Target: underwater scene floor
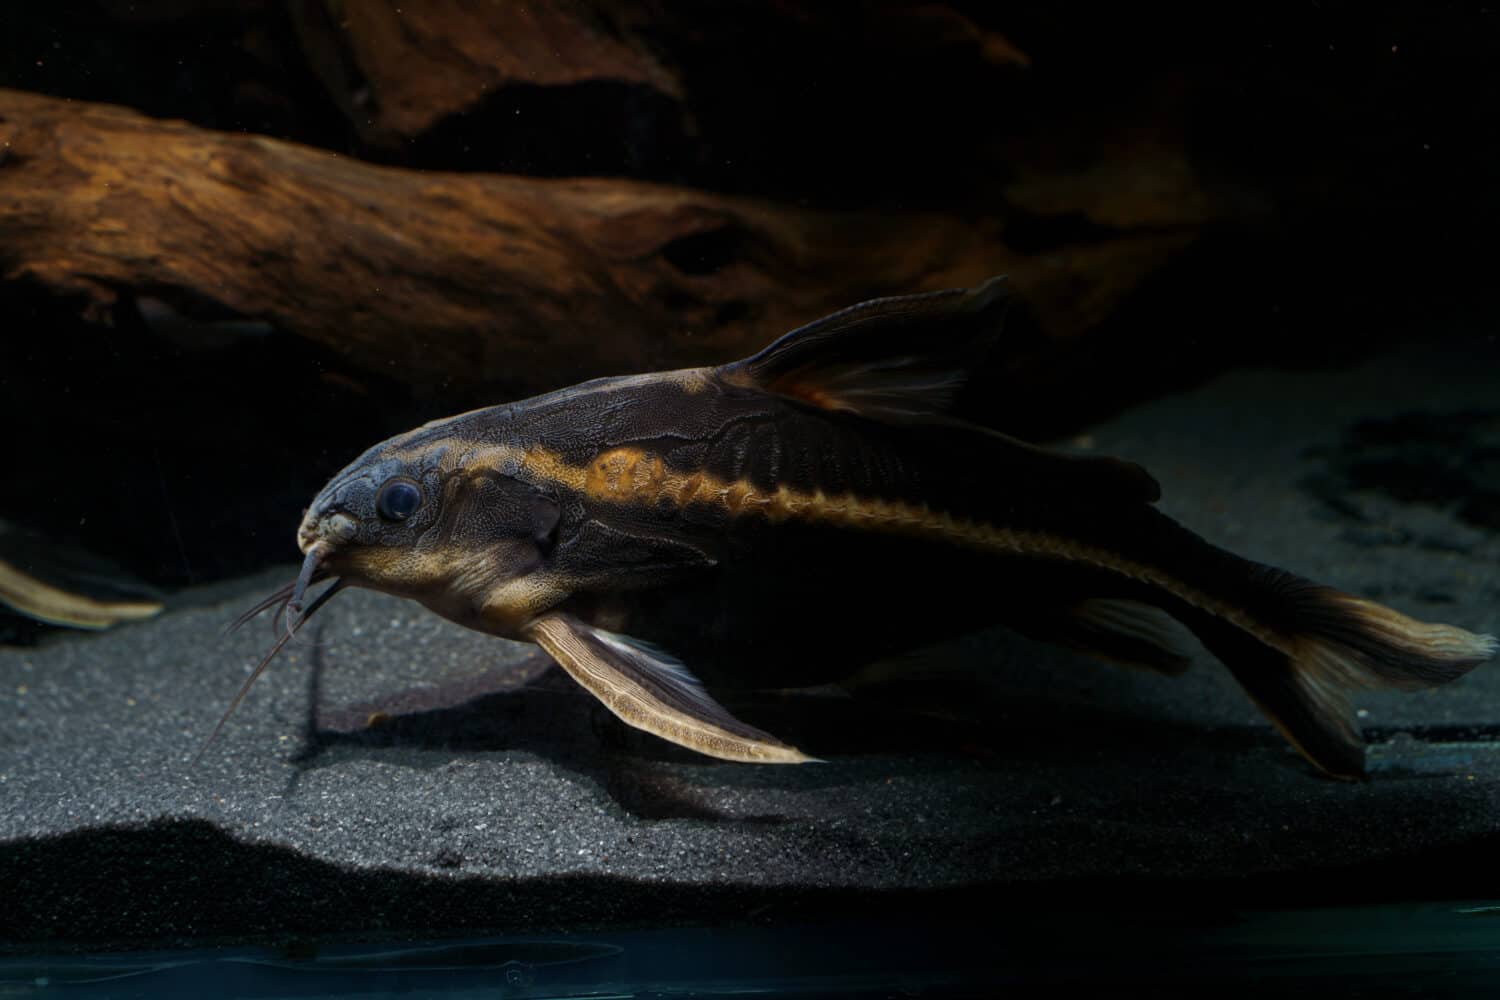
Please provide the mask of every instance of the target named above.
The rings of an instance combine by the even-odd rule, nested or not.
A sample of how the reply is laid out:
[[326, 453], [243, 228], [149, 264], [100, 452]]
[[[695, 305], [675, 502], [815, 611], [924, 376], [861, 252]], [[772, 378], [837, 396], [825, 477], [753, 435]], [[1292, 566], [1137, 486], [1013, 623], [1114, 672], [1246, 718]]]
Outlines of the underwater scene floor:
[[[725, 700], [739, 716], [826, 760], [798, 767], [753, 766], [706, 760], [624, 727], [531, 648], [467, 632], [401, 600], [362, 591], [344, 594], [290, 644], [196, 764], [192, 758], [273, 634], [263, 620], [221, 638], [235, 614], [296, 574], [290, 524], [285, 569], [177, 595], [161, 617], [101, 634], [52, 634], [34, 646], [0, 648], [0, 943], [143, 943], [305, 934], [555, 930], [655, 924], [807, 920], [845, 913], [941, 914], [977, 900], [1000, 916], [1086, 898], [1094, 907], [1500, 896], [1500, 869], [1483, 862], [1500, 842], [1500, 661], [1430, 693], [1361, 695], [1359, 720], [1371, 744], [1367, 783], [1329, 781], [1296, 755], [1207, 653], [1180, 679], [1114, 668], [998, 630], [950, 644], [898, 671], [876, 671], [848, 690], [761, 693]], [[1163, 485], [1162, 509], [1218, 545], [1432, 620], [1500, 633], [1500, 362], [1407, 348], [1346, 371], [1244, 371], [1133, 409], [1061, 446], [1141, 461]]]

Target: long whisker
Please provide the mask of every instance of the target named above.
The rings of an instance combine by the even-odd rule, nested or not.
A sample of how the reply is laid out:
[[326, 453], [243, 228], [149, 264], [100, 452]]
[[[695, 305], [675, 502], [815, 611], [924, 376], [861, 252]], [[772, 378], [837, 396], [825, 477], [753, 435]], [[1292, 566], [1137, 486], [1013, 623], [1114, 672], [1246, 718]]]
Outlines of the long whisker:
[[305, 623], [338, 592], [344, 588], [343, 580], [335, 580], [334, 584], [317, 596], [294, 623], [289, 617], [287, 630], [276, 642], [260, 661], [234, 697], [212, 732], [192, 759], [191, 766], [195, 766], [209, 747], [218, 736], [227, 722], [251, 688], [272, 661]]
[[290, 618], [289, 609], [292, 599], [292, 595], [289, 591], [276, 609], [271, 621], [271, 630], [273, 635], [279, 635], [282, 630], [282, 623], [284, 618]]
[[[296, 586], [295, 580], [280, 587], [240, 615], [221, 632], [221, 638], [237, 632], [253, 619], [279, 603], [278, 618], [273, 621], [273, 631], [278, 631], [279, 615], [291, 598]], [[326, 579], [331, 575], [321, 568], [308, 581], [310, 586]]]
[[292, 594], [287, 606], [290, 613], [296, 615], [300, 620], [303, 616], [302, 601], [306, 590], [318, 572], [322, 563], [331, 550], [329, 544], [321, 541], [313, 544], [307, 551], [305, 559], [293, 587]]
[[235, 620], [225, 627], [221, 633], [221, 639], [238, 631], [256, 617], [279, 602], [283, 603], [289, 599], [294, 586], [294, 582], [290, 582], [281, 587], [238, 616]]
[[287, 599], [278, 610], [273, 619], [273, 630], [281, 628], [281, 623], [284, 622], [284, 636], [292, 640], [311, 611], [299, 608], [294, 611], [292, 607], [293, 599]]
[[[274, 613], [271, 623], [271, 629], [273, 636], [281, 631], [281, 623], [284, 618], [290, 618], [292, 613], [291, 609], [295, 607], [300, 611], [300, 602], [301, 592], [298, 587], [306, 573], [306, 566], [299, 577], [291, 586], [291, 591], [281, 602]], [[329, 578], [332, 574], [325, 568], [320, 567], [307, 578], [306, 585], [311, 586]], [[305, 613], [298, 613], [300, 618], [305, 618]]]

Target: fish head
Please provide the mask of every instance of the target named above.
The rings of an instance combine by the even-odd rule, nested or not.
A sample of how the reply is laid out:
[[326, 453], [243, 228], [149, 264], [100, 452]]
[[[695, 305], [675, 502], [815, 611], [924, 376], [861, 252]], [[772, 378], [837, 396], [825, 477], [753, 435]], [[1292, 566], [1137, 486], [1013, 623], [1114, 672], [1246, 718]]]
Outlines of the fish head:
[[450, 436], [412, 432], [374, 447], [334, 477], [312, 502], [299, 527], [296, 540], [305, 557], [303, 576], [337, 576], [342, 582], [414, 599], [460, 624], [505, 634], [520, 626], [518, 622], [484, 622], [485, 611], [503, 593], [514, 593], [517, 582], [538, 575], [549, 553], [561, 514], [558, 502], [522, 477], [514, 462], [495, 461], [495, 450], [457, 447]]
[[[298, 526], [297, 543], [305, 558], [298, 577], [257, 604], [230, 626], [231, 632], [273, 606], [287, 628], [244, 683], [199, 754], [203, 753], [255, 681], [302, 626], [344, 588], [358, 586], [415, 599], [440, 614], [468, 627], [520, 639], [535, 619], [568, 596], [565, 586], [547, 565], [562, 514], [558, 502], [524, 476], [523, 448], [476, 434], [503, 424], [509, 409], [495, 408], [429, 424], [371, 448], [339, 473], [317, 494]], [[333, 583], [304, 605], [309, 587], [331, 578]]]

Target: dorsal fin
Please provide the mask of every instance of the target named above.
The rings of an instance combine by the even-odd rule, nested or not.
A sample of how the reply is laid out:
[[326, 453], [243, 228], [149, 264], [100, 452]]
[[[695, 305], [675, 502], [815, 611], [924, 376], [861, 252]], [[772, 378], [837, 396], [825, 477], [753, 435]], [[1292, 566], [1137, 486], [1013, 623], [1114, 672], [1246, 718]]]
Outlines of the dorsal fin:
[[955, 289], [865, 301], [790, 332], [754, 356], [716, 369], [718, 376], [730, 383], [782, 395], [822, 409], [845, 411], [892, 424], [943, 424], [981, 434], [988, 448], [1086, 491], [1114, 501], [1156, 502], [1161, 492], [1155, 480], [1137, 464], [1106, 457], [1070, 455], [1041, 448], [952, 416], [949, 408], [969, 372], [984, 359], [1000, 330], [1012, 293], [1003, 275], [970, 289]]
[[717, 373], [727, 381], [790, 397], [820, 408], [853, 412], [873, 419], [902, 423], [944, 416], [970, 370], [984, 357], [999, 332], [1011, 296], [1006, 278], [997, 277], [971, 289], [955, 289], [872, 300], [848, 308], [794, 330], [750, 358], [722, 366]]

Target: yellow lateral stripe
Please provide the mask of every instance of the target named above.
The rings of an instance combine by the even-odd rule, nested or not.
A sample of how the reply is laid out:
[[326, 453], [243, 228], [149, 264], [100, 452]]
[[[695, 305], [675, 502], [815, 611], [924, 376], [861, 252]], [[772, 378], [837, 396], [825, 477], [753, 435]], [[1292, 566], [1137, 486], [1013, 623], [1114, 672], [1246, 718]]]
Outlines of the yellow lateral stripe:
[[1242, 609], [1218, 600], [1155, 567], [1124, 558], [1109, 550], [1044, 532], [1011, 529], [933, 509], [926, 503], [794, 490], [782, 484], [767, 492], [744, 480], [726, 482], [703, 471], [680, 472], [667, 466], [660, 458], [638, 448], [616, 448], [601, 453], [585, 466], [572, 465], [551, 449], [536, 447], [493, 446], [476, 451], [473, 458], [489, 468], [512, 463], [530, 474], [599, 501], [685, 508], [692, 504], [719, 505], [733, 517], [756, 512], [775, 522], [792, 520], [921, 537], [997, 554], [1046, 557], [1093, 566], [1167, 591], [1194, 606], [1220, 616], [1276, 648], [1286, 650], [1287, 640], [1247, 616]]

